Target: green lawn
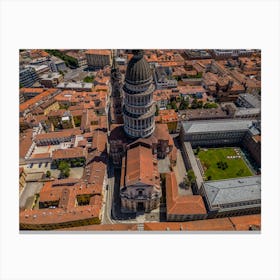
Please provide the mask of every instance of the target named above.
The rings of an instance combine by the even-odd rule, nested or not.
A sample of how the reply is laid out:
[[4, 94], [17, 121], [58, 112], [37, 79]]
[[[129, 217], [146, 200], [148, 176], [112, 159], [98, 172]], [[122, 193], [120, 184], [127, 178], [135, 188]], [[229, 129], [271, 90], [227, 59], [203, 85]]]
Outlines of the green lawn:
[[[217, 180], [230, 178], [243, 177], [249, 176], [253, 175], [251, 171], [243, 160], [242, 156], [239, 158], [228, 159], [227, 156], [236, 156], [236, 153], [233, 148], [227, 148], [209, 149], [208, 148], [206, 152], [202, 147], [199, 152], [198, 156], [203, 167], [205, 172], [204, 174], [205, 180]], [[218, 168], [217, 163], [221, 161], [227, 163], [228, 167], [224, 170]], [[207, 177], [211, 176], [211, 178]]]

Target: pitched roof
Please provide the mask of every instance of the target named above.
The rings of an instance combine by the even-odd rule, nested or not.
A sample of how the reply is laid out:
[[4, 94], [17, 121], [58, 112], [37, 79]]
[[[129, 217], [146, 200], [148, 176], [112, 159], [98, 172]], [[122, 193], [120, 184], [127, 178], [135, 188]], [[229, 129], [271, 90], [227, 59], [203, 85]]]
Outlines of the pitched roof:
[[255, 226], [255, 227], [260, 229], [261, 227], [261, 215], [259, 214], [255, 215], [249, 215], [243, 216], [231, 217], [229, 218], [230, 220], [234, 225], [235, 229], [239, 231], [248, 230], [250, 229], [250, 226]]
[[55, 150], [52, 152], [52, 156], [53, 160], [58, 159], [69, 158], [73, 158], [86, 157], [86, 151], [84, 148], [78, 147], [72, 147], [74, 148], [62, 149]]
[[216, 219], [200, 220], [187, 222], [186, 225], [188, 231], [233, 231], [235, 230], [232, 224], [228, 218], [218, 218], [220, 219]]
[[35, 139], [37, 140], [41, 140], [57, 138], [62, 138], [77, 135], [81, 134], [81, 130], [76, 128], [72, 129], [65, 129], [62, 131], [46, 133], [44, 133], [36, 135]]
[[134, 184], [138, 182], [149, 184], [149, 185], [154, 184], [157, 179], [155, 178], [159, 178], [159, 174], [157, 168], [157, 162], [152, 153], [152, 149], [140, 145], [127, 151], [126, 166], [126, 175], [125, 182], [126, 186]]
[[193, 195], [179, 196], [178, 193], [178, 187], [176, 177], [174, 172], [171, 172], [166, 174], [166, 196], [167, 214], [187, 215], [200, 214], [206, 214], [207, 212], [201, 195]]
[[21, 104], [20, 105], [20, 112], [22, 112], [24, 111], [31, 106], [35, 104], [39, 101], [40, 101], [50, 95], [59, 90], [57, 89], [50, 89], [46, 90], [32, 98], [25, 102]]
[[92, 50], [88, 50], [84, 53], [86, 54], [99, 55], [107, 55], [111, 56], [111, 51], [109, 50], [104, 50], [106, 49], [102, 50], [104, 49], [99, 50], [95, 49], [90, 49]]

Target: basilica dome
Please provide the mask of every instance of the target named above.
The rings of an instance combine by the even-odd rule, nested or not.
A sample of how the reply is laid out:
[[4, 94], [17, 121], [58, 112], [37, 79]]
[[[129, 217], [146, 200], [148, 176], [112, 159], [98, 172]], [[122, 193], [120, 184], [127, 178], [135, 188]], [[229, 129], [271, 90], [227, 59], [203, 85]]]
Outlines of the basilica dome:
[[141, 50], [134, 50], [133, 53], [134, 54], [130, 61], [129, 61], [126, 72], [125, 81], [129, 83], [130, 84], [142, 84], [147, 82], [151, 80], [152, 78], [152, 73], [150, 67], [148, 63], [143, 56], [143, 51]]

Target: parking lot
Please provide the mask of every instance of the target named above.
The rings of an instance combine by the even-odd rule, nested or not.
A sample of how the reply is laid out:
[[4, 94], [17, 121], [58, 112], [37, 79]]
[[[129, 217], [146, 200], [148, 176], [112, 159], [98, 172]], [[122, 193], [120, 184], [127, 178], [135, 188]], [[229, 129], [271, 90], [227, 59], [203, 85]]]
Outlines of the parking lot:
[[[51, 173], [51, 177], [55, 178], [59, 178], [60, 172], [58, 169], [51, 169], [51, 163], [38, 163], [34, 164], [28, 164], [23, 166], [27, 174], [32, 173], [42, 172], [46, 173], [49, 170]], [[70, 177], [79, 179], [83, 176], [84, 168], [82, 167], [76, 167], [74, 168], [70, 168]]]

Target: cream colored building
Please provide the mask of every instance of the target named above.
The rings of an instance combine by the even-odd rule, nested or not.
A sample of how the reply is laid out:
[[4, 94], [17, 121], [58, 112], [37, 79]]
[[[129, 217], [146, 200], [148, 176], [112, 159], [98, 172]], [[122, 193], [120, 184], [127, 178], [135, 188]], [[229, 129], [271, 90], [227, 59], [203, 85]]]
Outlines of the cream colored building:
[[85, 54], [86, 56], [87, 64], [89, 68], [98, 69], [102, 68], [107, 65], [112, 65], [112, 55], [110, 50], [88, 50]]
[[120, 189], [121, 205], [122, 212], [148, 212], [159, 207], [161, 195], [160, 178], [158, 170], [157, 161], [156, 156], [152, 154], [152, 150], [146, 146], [142, 146], [142, 143], [138, 143], [138, 146], [132, 148], [127, 151], [127, 156], [123, 158], [121, 181]]

